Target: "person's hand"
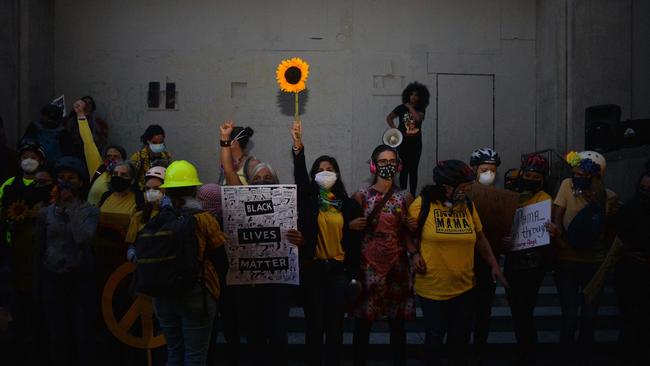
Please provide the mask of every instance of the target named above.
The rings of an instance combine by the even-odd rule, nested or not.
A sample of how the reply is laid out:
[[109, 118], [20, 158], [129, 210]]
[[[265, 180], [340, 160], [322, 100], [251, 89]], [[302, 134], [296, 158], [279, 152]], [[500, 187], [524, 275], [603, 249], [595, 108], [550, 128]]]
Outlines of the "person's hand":
[[418, 227], [418, 223], [417, 220], [409, 216], [408, 218], [407, 216], [407, 226], [411, 233], [415, 233], [416, 232]]
[[300, 121], [294, 121], [293, 124], [291, 132], [291, 136], [293, 141], [293, 145], [296, 149], [300, 149], [303, 147], [302, 140], [302, 125]]
[[510, 286], [501, 269], [498, 265], [495, 265], [491, 270], [492, 280], [496, 283], [497, 280], [500, 281], [505, 288], [510, 288]]
[[423, 274], [426, 273], [426, 264], [423, 258], [420, 253], [417, 253], [413, 255], [412, 260], [413, 266], [415, 270], [415, 272], [419, 274]]
[[357, 231], [361, 231], [365, 229], [367, 222], [366, 218], [364, 217], [358, 217], [358, 218], [351, 220], [349, 224], [349, 229]]
[[85, 117], [85, 114], [86, 102], [80, 99], [76, 101], [75, 101], [73, 105], [73, 109], [77, 116], [77, 118]]
[[297, 230], [293, 229], [289, 229], [286, 234], [286, 237], [288, 241], [292, 244], [297, 246], [300, 247], [304, 244], [304, 238], [301, 232]]
[[548, 232], [550, 237], [553, 238], [559, 237], [561, 235], [560, 228], [552, 222], [551, 221], [547, 221], [545, 225], [545, 227]]
[[231, 134], [233, 130], [234, 126], [234, 122], [231, 120], [226, 120], [219, 127], [221, 135], [221, 140], [224, 141], [230, 140]]

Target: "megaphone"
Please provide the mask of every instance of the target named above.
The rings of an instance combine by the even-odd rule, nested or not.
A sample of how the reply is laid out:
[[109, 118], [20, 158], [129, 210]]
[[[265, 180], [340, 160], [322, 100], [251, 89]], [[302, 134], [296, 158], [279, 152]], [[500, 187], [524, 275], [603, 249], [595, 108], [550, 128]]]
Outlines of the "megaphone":
[[399, 146], [402, 142], [403, 140], [403, 136], [401, 132], [396, 128], [388, 128], [384, 133], [382, 139], [383, 143], [389, 146], [394, 148]]

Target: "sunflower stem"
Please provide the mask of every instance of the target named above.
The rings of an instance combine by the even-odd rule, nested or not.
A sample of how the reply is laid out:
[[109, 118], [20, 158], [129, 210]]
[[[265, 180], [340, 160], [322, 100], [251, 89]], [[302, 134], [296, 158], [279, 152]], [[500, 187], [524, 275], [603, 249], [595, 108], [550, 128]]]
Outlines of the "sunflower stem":
[[294, 119], [299, 122], [300, 121], [299, 106], [299, 93], [297, 92], [293, 94], [295, 94], [295, 112]]

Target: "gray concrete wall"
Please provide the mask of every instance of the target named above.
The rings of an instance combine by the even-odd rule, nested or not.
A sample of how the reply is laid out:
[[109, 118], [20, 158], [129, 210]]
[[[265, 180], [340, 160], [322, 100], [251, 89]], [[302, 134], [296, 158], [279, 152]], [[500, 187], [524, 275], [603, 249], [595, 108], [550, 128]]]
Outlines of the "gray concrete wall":
[[53, 4], [51, 0], [7, 0], [0, 3], [0, 86], [0, 101], [0, 113], [5, 121], [8, 144], [13, 145], [18, 141], [28, 123], [38, 118], [40, 107], [52, 100], [54, 81], [54, 63], [53, 59], [54, 51], [54, 21]]
[[[421, 183], [429, 183], [435, 160], [454, 157], [466, 159], [477, 144], [493, 144], [504, 156], [504, 166], [516, 166], [520, 152], [535, 150], [536, 70], [536, 2], [531, 0], [445, 0], [400, 2], [384, 0], [282, 1], [139, 1], [56, 0], [55, 92], [65, 93], [69, 101], [86, 93], [96, 97], [100, 113], [112, 126], [110, 141], [122, 143], [130, 152], [138, 148], [138, 137], [149, 123], [160, 123], [168, 130], [168, 146], [175, 156], [196, 162], [205, 181], [216, 180], [218, 168], [218, 122], [228, 118], [255, 129], [253, 154], [276, 165], [284, 182], [292, 182], [289, 156], [291, 116], [283, 113], [273, 71], [280, 60], [297, 55], [311, 63], [311, 73], [302, 117], [309, 162], [322, 153], [334, 154], [340, 161], [348, 190], [356, 190], [369, 177], [366, 161], [386, 128], [385, 117], [400, 101], [401, 90], [413, 79], [427, 84], [432, 95], [424, 126], [424, 150], [420, 167]], [[154, 111], [146, 109], [146, 89], [149, 81], [171, 81], [177, 84], [179, 104], [176, 111]], [[455, 136], [442, 142], [458, 148], [447, 156], [440, 156], [436, 136]], [[491, 116], [475, 123], [469, 109], [479, 102]], [[443, 96], [435, 86], [444, 83]], [[439, 104], [447, 100], [458, 105]], [[488, 78], [494, 87], [485, 87]]]

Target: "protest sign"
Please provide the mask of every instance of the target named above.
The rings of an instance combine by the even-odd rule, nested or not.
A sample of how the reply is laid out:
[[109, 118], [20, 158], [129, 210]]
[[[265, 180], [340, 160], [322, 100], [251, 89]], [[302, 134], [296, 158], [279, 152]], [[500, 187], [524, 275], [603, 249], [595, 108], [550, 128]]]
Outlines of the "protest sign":
[[62, 118], [65, 118], [66, 114], [66, 110], [65, 99], [64, 95], [62, 95], [52, 100], [50, 104], [54, 105], [58, 107], [62, 110]]
[[546, 200], [541, 202], [523, 207], [517, 210], [513, 224], [512, 245], [512, 251], [517, 251], [550, 244], [550, 238], [545, 226], [547, 222], [551, 220], [551, 200]]
[[483, 230], [493, 250], [495, 256], [503, 253], [503, 239], [511, 235], [514, 216], [519, 204], [519, 194], [515, 192], [474, 183], [467, 195], [472, 201], [477, 210], [483, 226]]
[[228, 237], [226, 247], [229, 263], [227, 278], [227, 285], [258, 284], [266, 284], [277, 283], [298, 285], [299, 281], [298, 248], [286, 241], [286, 230], [295, 229], [297, 224], [297, 198], [295, 185], [262, 185], [258, 186], [222, 186], [223, 229]]

